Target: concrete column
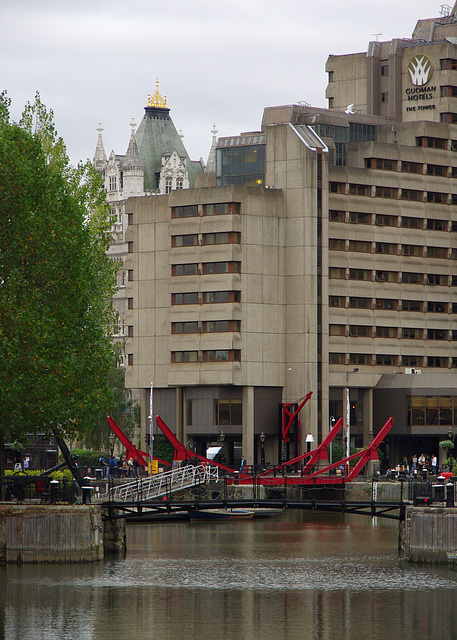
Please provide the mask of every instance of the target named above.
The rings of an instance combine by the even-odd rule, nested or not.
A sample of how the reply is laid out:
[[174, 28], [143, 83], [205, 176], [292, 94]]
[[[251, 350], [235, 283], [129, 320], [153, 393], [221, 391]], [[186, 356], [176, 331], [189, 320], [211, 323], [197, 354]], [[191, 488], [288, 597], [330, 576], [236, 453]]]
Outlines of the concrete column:
[[140, 407], [141, 411], [140, 434], [142, 446], [144, 446], [145, 440], [145, 435], [147, 430], [149, 432], [149, 418], [150, 404], [150, 389], [146, 388], [142, 388], [140, 391]]
[[242, 436], [242, 452], [249, 466], [254, 464], [254, 387], [244, 387], [242, 400], [243, 404], [242, 413], [243, 417]]
[[374, 389], [371, 388], [363, 390], [363, 446], [366, 447], [370, 443], [373, 438], [373, 390]]
[[185, 445], [187, 441], [186, 436], [183, 415], [184, 417], [183, 404], [183, 388], [177, 386], [175, 390], [176, 416], [176, 430], [175, 434], [178, 440]]

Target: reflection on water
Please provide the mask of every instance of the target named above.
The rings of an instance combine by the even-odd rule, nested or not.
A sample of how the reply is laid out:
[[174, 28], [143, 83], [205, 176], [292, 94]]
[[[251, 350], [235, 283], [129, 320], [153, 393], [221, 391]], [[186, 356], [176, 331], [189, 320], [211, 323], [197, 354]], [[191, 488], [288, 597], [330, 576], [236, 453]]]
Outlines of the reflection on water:
[[301, 513], [287, 513], [273, 519], [208, 523], [168, 523], [128, 526], [127, 557], [92, 565], [1, 567], [0, 572], [0, 632], [6, 640], [77, 640], [133, 640], [137, 638], [165, 639], [197, 636], [201, 639], [302, 639], [367, 638], [375, 640], [404, 637], [419, 640], [427, 638], [451, 638], [457, 626], [457, 574], [446, 568], [408, 565], [400, 561], [397, 554], [397, 523], [378, 519], [375, 523], [367, 517]]

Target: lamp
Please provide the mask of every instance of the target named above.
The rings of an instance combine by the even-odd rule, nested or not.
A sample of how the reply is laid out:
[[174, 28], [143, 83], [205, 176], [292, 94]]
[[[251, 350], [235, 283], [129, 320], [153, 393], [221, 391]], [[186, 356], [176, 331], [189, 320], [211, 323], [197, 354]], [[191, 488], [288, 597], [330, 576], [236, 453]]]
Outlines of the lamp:
[[261, 462], [262, 470], [265, 466], [265, 441], [266, 437], [263, 431], [263, 429], [259, 437], [261, 444]]
[[307, 448], [307, 453], [309, 453], [311, 448], [311, 444], [314, 443], [314, 438], [312, 434], [310, 433], [309, 433], [306, 438]]

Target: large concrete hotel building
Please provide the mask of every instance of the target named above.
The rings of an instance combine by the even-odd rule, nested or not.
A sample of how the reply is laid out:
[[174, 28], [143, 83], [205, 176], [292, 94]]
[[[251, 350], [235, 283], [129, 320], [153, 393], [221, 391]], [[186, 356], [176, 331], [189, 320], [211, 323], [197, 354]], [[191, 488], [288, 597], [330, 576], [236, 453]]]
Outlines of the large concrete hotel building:
[[[217, 140], [215, 171], [200, 174], [193, 188], [129, 199], [125, 207], [129, 222], [127, 233], [127, 384], [142, 391], [143, 434], [147, 423], [152, 381], [154, 409], [185, 443], [192, 439], [199, 450], [224, 432], [226, 458], [233, 463], [233, 444], [240, 444], [249, 464], [260, 463], [262, 431], [265, 435], [266, 460], [275, 463], [305, 449], [308, 433], [318, 442], [327, 433], [332, 417], [346, 416], [346, 387], [350, 390], [350, 436], [353, 446], [365, 445], [391, 414], [395, 425], [383, 447], [392, 464], [415, 453], [440, 453], [439, 442], [457, 429], [457, 7], [436, 18], [419, 21], [411, 38], [369, 43], [368, 52], [328, 57], [328, 109], [291, 105], [265, 108], [260, 130]], [[297, 402], [311, 390], [313, 395], [300, 414], [301, 428], [288, 443], [281, 438], [281, 404]]]

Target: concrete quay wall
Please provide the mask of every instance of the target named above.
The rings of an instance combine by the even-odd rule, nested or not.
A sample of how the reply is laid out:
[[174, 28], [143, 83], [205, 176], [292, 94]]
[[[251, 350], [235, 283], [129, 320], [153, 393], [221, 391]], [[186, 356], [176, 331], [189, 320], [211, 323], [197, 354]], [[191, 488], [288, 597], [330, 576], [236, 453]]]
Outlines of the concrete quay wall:
[[0, 564], [9, 563], [72, 563], [101, 561], [104, 556], [104, 541], [101, 508], [97, 506], [61, 505], [20, 505], [0, 504]]
[[400, 551], [402, 558], [410, 562], [444, 564], [455, 564], [457, 560], [457, 508], [425, 507], [406, 507], [405, 521], [401, 524], [400, 537]]

